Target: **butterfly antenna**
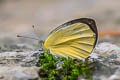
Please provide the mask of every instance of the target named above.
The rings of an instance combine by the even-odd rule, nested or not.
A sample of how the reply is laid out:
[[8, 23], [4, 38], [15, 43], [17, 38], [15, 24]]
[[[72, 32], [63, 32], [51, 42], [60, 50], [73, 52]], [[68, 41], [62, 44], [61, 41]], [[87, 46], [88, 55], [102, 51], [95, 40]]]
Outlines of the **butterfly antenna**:
[[35, 35], [39, 38], [40, 38], [38, 32], [36, 30], [34, 25], [32, 25], [32, 27], [34, 31], [33, 31]]
[[18, 35], [16, 36], [19, 37], [26, 38], [30, 39], [39, 40], [39, 39], [31, 37], [24, 36]]

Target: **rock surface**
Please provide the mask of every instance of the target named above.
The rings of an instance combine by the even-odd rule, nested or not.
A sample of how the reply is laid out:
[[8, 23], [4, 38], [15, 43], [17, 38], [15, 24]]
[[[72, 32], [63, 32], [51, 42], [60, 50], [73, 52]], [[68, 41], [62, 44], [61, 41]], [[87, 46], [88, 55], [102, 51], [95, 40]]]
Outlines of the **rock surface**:
[[120, 75], [119, 77], [120, 71], [120, 47], [114, 44], [109, 43], [105, 42], [101, 43], [97, 46], [95, 51], [93, 51], [97, 54], [98, 58], [96, 59], [97, 61], [96, 68], [97, 68], [94, 74], [93, 79], [96, 80], [120, 80]]
[[[35, 66], [35, 65], [39, 58], [39, 56], [41, 52], [39, 51], [13, 51], [11, 52], [1, 52], [0, 55], [0, 80], [38, 80], [40, 79], [37, 73], [38, 73], [39, 68]], [[114, 44], [109, 43], [105, 42], [101, 42], [103, 43], [99, 43], [96, 47], [94, 51], [91, 55], [92, 56], [90, 57], [95, 59], [97, 63], [96, 64], [96, 69], [93, 76], [93, 80], [120, 80], [120, 75], [119, 77], [120, 73], [120, 47]]]
[[0, 80], [39, 80], [39, 77], [37, 73], [37, 67], [23, 67], [14, 65], [12, 66], [0, 66]]
[[38, 51], [33, 51], [29, 52], [31, 51], [28, 51], [24, 52], [6, 52], [0, 53], [0, 65], [8, 65], [15, 64], [23, 66], [30, 66], [28, 67], [33, 66], [36, 64], [37, 60], [38, 62], [40, 52]]
[[38, 72], [39, 68], [35, 66], [36, 63], [38, 59], [40, 52], [38, 51], [30, 51], [32, 52], [28, 51], [30, 52], [6, 52], [0, 53], [0, 80], [39, 80], [39, 77], [37, 73]]

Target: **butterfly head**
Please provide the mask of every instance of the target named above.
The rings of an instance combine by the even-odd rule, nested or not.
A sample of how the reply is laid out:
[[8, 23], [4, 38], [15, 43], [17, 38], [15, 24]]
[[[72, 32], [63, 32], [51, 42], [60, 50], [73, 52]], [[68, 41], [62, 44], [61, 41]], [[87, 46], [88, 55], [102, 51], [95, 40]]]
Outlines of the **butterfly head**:
[[42, 40], [40, 40], [39, 43], [42, 48], [44, 44], [44, 41]]

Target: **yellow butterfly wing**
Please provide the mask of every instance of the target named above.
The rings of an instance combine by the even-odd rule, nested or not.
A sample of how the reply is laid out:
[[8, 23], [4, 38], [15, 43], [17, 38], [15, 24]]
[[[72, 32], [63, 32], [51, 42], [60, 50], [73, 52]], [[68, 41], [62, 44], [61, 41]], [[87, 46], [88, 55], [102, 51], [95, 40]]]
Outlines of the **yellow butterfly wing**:
[[73, 58], [77, 58], [79, 59], [83, 58], [87, 58], [90, 54], [95, 46], [97, 38], [97, 29], [95, 23], [95, 21], [91, 19], [85, 18], [80, 18], [82, 19], [78, 19], [70, 21], [60, 26], [51, 32], [47, 38], [44, 43], [44, 48], [49, 50], [53, 55], [67, 57], [69, 56]]

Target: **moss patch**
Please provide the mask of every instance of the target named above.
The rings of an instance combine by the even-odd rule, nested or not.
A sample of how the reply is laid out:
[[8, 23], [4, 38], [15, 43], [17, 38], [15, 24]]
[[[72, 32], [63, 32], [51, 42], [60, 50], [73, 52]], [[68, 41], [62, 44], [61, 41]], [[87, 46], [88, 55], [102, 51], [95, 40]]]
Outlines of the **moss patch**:
[[68, 58], [58, 57], [54, 56], [48, 53], [42, 53], [40, 56], [39, 60], [37, 64], [38, 68], [39, 66], [40, 68], [39, 72], [38, 72], [41, 79], [44, 80], [77, 80], [77, 79], [82, 77], [83, 78], [88, 80], [92, 80], [92, 75], [94, 68], [95, 70], [94, 66], [94, 62], [89, 62], [91, 61], [85, 60], [84, 62], [80, 60], [71, 59], [69, 56]]

